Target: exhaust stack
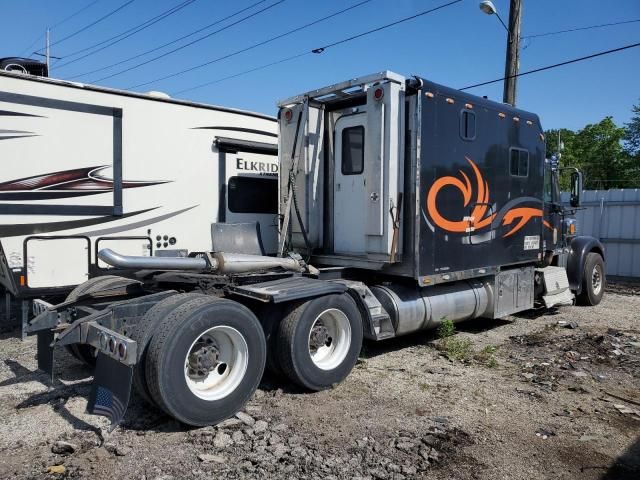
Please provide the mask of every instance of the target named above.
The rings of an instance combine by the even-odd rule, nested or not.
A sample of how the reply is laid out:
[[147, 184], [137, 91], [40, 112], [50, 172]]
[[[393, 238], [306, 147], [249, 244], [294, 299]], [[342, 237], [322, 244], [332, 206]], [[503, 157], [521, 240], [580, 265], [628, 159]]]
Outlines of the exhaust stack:
[[98, 257], [107, 264], [118, 268], [133, 269], [180, 270], [201, 271], [210, 271], [221, 274], [237, 274], [270, 269], [279, 267], [288, 271], [301, 272], [306, 270], [302, 263], [294, 257], [288, 257], [284, 258], [245, 254], [217, 252], [210, 254], [208, 259], [200, 258], [127, 256], [119, 254], [110, 249], [103, 249], [98, 252]]

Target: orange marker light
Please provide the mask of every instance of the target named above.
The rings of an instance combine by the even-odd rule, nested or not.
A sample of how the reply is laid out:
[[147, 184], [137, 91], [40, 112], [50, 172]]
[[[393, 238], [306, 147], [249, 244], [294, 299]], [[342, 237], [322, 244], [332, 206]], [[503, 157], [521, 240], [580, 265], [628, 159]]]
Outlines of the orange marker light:
[[498, 115], [500, 118], [505, 118], [506, 116], [505, 114], [500, 112]]
[[25, 286], [25, 277], [24, 275], [20, 275], [19, 279], [20, 283], [20, 286]]
[[473, 105], [469, 103], [466, 103], [465, 106], [465, 108], [469, 109], [473, 109]]
[[450, 104], [454, 104], [454, 100], [452, 98], [448, 98], [447, 97], [446, 102]]
[[434, 94], [431, 92], [425, 92], [425, 96], [428, 98], [434, 98]]

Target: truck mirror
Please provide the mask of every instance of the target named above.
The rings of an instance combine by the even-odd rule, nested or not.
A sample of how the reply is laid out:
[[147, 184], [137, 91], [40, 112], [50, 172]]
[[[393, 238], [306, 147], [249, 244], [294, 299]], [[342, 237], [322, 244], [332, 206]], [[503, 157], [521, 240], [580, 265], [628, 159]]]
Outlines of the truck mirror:
[[580, 200], [582, 189], [582, 175], [580, 171], [575, 171], [571, 173], [571, 181], [570, 204], [573, 207], [580, 207]]

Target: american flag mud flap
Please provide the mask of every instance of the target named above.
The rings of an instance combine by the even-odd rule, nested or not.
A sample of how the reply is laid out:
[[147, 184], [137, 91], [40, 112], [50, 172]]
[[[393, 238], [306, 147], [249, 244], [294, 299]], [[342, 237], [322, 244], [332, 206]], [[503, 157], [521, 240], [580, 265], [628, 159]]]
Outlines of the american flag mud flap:
[[110, 432], [123, 420], [130, 397], [133, 368], [111, 358], [99, 352], [97, 359], [94, 380], [88, 403], [87, 409], [89, 413], [107, 417], [111, 422]]

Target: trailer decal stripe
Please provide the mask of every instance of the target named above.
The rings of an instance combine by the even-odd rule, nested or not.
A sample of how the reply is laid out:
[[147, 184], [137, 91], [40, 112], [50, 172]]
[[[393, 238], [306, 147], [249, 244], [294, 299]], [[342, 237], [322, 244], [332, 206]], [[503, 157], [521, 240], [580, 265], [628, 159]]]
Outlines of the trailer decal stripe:
[[254, 129], [241, 127], [236, 127], [214, 126], [204, 126], [202, 127], [193, 127], [193, 129], [205, 129], [218, 130], [233, 131], [247, 133], [251, 133], [268, 136], [272, 137], [277, 138], [277, 134], [261, 130]]
[[121, 216], [104, 216], [82, 220], [77, 220], [31, 224], [22, 224], [0, 225], [0, 237], [9, 237], [48, 233], [79, 228], [111, 222], [138, 215], [157, 209], [157, 207], [147, 209], [128, 213]]
[[199, 206], [200, 205], [195, 205], [173, 212], [137, 222], [135, 223], [95, 231], [85, 232], [81, 234], [92, 237], [117, 233], [135, 228], [139, 228], [147, 226], [169, 218], [171, 218], [181, 214]]
[[40, 115], [30, 114], [28, 113], [16, 112], [4, 110], [0, 110], [0, 116], [25, 116], [30, 117], [47, 118]]
[[[114, 188], [114, 180], [106, 176], [102, 173], [111, 166], [95, 166], [42, 174], [18, 179], [0, 183], [0, 199], [7, 200], [36, 200], [82, 196], [112, 192]], [[121, 187], [125, 189], [144, 187], [168, 183], [171, 181], [165, 180], [141, 181], [134, 180], [130, 181], [124, 180]]]

